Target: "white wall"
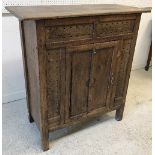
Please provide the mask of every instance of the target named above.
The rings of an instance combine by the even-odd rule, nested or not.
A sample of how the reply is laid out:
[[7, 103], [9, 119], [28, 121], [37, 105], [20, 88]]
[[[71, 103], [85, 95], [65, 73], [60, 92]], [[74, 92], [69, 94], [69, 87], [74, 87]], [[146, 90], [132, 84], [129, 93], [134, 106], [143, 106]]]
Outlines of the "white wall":
[[141, 19], [138, 35], [135, 51], [134, 58], [132, 66], [132, 69], [135, 69], [144, 68], [145, 64], [146, 66], [147, 57], [148, 59], [148, 54], [150, 46], [152, 35], [151, 36], [152, 32], [152, 20], [151, 13], [144, 13], [143, 15], [142, 13]]
[[[3, 73], [2, 77], [3, 81], [3, 104], [4, 102], [8, 102], [19, 99], [26, 97], [25, 96], [24, 74], [23, 71], [22, 54], [21, 49], [20, 38], [18, 21], [15, 17], [11, 16], [3, 16], [2, 21], [2, 29], [3, 37], [2, 35], [3, 44], [2, 42], [3, 48], [2, 47], [3, 57], [2, 61], [3, 69]], [[134, 60], [133, 63], [133, 67], [132, 69], [144, 68], [144, 67], [146, 63], [148, 53], [151, 39], [151, 13], [147, 13], [142, 15], [139, 33], [135, 50]], [[110, 1], [104, 0], [89, 0], [91, 1], [85, 0], [76, 0], [75, 3], [115, 3], [117, 2], [122, 3], [125, 5], [134, 5], [134, 4], [138, 5], [142, 7], [151, 5], [151, 1], [149, 0], [134, 1], [128, 0], [108, 0]], [[69, 4], [73, 4], [71, 3], [71, 0], [67, 0]]]
[[24, 77], [23, 70], [22, 55], [20, 39], [19, 26], [17, 18], [10, 16], [6, 17], [3, 17], [2, 20], [2, 74], [3, 72], [2, 79], [2, 87], [3, 103], [19, 99], [25, 97]]

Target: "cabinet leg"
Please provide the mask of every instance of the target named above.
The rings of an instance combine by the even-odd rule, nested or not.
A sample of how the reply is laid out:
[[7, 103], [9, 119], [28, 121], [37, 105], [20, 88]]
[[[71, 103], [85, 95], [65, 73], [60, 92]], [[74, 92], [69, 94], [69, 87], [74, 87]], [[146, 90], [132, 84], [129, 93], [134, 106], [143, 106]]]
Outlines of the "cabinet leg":
[[149, 53], [146, 66], [145, 65], [145, 70], [148, 71], [149, 70], [149, 66], [152, 58], [152, 41], [151, 44]]
[[149, 69], [149, 65], [147, 65], [146, 67], [145, 65], [145, 70], [148, 71]]
[[121, 121], [123, 117], [124, 107], [124, 105], [122, 106], [118, 109], [116, 111], [115, 118], [117, 121]]
[[49, 148], [49, 136], [48, 131], [44, 131], [46, 132], [43, 132], [41, 136], [42, 146], [43, 151], [47, 151]]
[[28, 118], [30, 123], [34, 122], [34, 120], [31, 114], [29, 114]]

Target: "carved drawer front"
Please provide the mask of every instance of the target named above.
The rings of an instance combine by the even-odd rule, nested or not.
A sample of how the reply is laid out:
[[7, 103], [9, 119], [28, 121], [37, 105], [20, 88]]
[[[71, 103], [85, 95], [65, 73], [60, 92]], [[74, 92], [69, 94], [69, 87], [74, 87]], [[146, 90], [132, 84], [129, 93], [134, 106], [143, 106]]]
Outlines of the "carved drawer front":
[[108, 37], [112, 36], [121, 35], [132, 33], [134, 32], [135, 21], [133, 18], [132, 20], [130, 19], [128, 20], [123, 20], [119, 21], [121, 20], [111, 21], [106, 21], [97, 23], [96, 30], [97, 28], [96, 32], [97, 31], [96, 33], [97, 37]]
[[57, 25], [49, 27], [49, 25], [46, 29], [46, 34], [47, 42], [64, 42], [80, 40], [87, 39], [91, 39], [93, 36], [93, 24], [89, 23], [85, 24], [79, 24], [63, 25]]

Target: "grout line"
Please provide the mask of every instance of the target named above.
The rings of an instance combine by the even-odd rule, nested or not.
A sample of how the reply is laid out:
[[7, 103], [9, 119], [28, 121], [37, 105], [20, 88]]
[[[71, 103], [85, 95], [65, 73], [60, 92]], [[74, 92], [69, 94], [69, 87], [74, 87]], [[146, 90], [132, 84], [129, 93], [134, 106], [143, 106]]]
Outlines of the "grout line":
[[19, 99], [7, 102], [3, 102], [2, 104], [8, 104], [9, 103], [18, 101], [26, 99], [27, 98], [23, 98]]

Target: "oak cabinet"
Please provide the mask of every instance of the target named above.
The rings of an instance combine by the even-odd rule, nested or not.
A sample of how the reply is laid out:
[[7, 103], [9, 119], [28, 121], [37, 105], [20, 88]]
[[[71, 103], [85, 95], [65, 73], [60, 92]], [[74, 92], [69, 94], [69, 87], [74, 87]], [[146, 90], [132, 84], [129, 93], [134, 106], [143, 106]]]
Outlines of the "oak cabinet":
[[[130, 73], [134, 51], [139, 25], [141, 13], [149, 11], [148, 9], [143, 10], [138, 8], [118, 5], [77, 5], [73, 6], [51, 6], [29, 7], [7, 7], [7, 9], [19, 18], [20, 23], [23, 53], [23, 57], [27, 95], [27, 102], [30, 122], [35, 121], [41, 133], [41, 137], [43, 149], [46, 150], [49, 148], [49, 143], [48, 138], [49, 132], [61, 128], [81, 122], [93, 117], [115, 110], [116, 110], [116, 120], [121, 120], [122, 118]], [[64, 11], [70, 9], [70, 12]]]

